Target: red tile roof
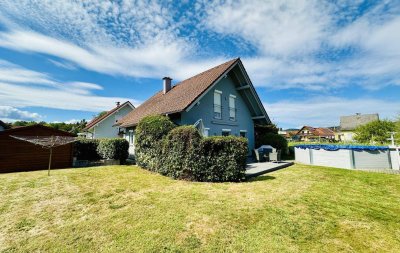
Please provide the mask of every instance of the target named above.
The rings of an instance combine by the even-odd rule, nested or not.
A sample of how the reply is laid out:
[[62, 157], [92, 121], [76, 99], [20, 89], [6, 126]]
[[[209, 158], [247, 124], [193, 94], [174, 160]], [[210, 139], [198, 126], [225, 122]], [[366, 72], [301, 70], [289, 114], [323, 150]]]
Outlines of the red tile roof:
[[236, 58], [189, 78], [172, 87], [165, 95], [162, 90], [158, 92], [134, 110], [118, 121], [118, 123], [123, 127], [135, 126], [143, 117], [154, 114], [170, 114], [183, 111], [188, 107], [199, 97], [216, 81], [228, 70], [241, 59]]
[[117, 106], [103, 115], [95, 118], [89, 122], [83, 130], [88, 130], [104, 119], [108, 117], [110, 115], [114, 113], [118, 109], [123, 107], [129, 103], [133, 108], [133, 105], [128, 101], [126, 101], [126, 102], [118, 106]]

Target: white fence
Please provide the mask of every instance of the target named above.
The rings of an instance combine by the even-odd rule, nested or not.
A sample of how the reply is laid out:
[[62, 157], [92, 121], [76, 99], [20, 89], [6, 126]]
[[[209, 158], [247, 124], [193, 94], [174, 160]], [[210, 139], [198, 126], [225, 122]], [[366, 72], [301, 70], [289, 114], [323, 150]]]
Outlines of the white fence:
[[399, 148], [392, 147], [385, 150], [365, 150], [343, 149], [339, 149], [334, 151], [319, 149], [308, 148], [303, 146], [303, 148], [295, 147], [295, 160], [300, 163], [314, 165], [333, 167], [339, 168], [373, 170], [385, 170], [389, 169], [396, 170], [400, 170], [400, 159]]

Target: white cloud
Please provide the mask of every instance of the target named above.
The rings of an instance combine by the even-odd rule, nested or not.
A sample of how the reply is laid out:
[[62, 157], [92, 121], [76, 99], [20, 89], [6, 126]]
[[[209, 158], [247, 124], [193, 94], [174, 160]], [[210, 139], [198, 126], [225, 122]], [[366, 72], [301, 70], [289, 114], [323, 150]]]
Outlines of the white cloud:
[[[88, 111], [96, 112], [104, 110], [108, 110], [114, 106], [115, 101], [124, 101], [128, 100], [127, 98], [115, 97], [104, 97], [93, 94], [93, 90], [101, 90], [104, 88], [98, 84], [83, 82], [62, 82], [52, 79], [49, 75], [27, 69], [22, 67], [5, 61], [0, 61], [0, 100], [2, 103], [12, 107], [23, 107], [34, 106], [61, 109]], [[135, 100], [132, 102], [136, 105], [141, 102]], [[7, 73], [2, 76], [1, 73]]]
[[254, 44], [262, 54], [269, 55], [289, 56], [300, 55], [318, 50], [323, 39], [326, 35], [327, 29], [331, 24], [330, 9], [328, 5], [320, 1], [306, 1], [300, 0], [290, 1], [254, 1], [242, 0], [240, 1], [224, 1], [214, 2], [211, 6], [207, 6], [207, 17], [204, 21], [206, 26], [220, 33], [238, 35]]
[[29, 121], [38, 121], [42, 119], [44, 117], [37, 113], [33, 113], [16, 108], [11, 106], [0, 106], [0, 119], [1, 119], [6, 122], [13, 122], [18, 120]]
[[301, 101], [286, 100], [273, 103], [264, 103], [266, 109], [273, 122], [283, 127], [298, 127], [306, 125], [326, 127], [339, 125], [340, 116], [351, 115], [358, 113], [379, 113], [381, 118], [394, 119], [399, 112], [400, 114], [400, 102], [394, 102], [377, 99], [368, 98], [348, 99], [333, 97], [317, 97], [317, 98]]

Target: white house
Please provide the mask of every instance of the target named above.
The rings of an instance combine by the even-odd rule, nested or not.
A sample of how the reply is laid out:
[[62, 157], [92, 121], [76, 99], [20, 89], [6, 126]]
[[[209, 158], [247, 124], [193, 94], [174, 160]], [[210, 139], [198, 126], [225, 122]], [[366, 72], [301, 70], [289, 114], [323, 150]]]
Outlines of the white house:
[[115, 125], [119, 119], [120, 119], [135, 109], [135, 107], [128, 101], [122, 104], [117, 101], [117, 106], [103, 115], [93, 119], [87, 125], [83, 130], [84, 132], [79, 134], [80, 136], [84, 136], [87, 138], [95, 139], [96, 138], [112, 138], [121, 137], [124, 135], [120, 131], [119, 127]]

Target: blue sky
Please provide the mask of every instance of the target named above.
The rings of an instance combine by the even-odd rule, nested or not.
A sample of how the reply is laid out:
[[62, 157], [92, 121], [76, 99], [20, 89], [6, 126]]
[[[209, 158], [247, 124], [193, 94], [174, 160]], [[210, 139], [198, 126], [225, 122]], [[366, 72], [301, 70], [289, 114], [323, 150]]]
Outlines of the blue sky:
[[303, 125], [324, 126], [338, 125], [340, 116], [358, 113], [379, 113], [382, 118], [394, 119], [400, 111], [400, 1], [273, 1], [103, 1], [98, 0], [76, 1], [33, 1], [0, 0], [0, 119], [7, 121], [24, 120], [72, 122], [84, 118], [89, 120], [98, 112], [111, 109], [116, 101], [130, 100], [136, 106], [161, 89], [161, 77], [170, 75], [175, 83], [218, 64], [236, 57], [241, 58], [272, 120], [281, 127], [298, 127]]

